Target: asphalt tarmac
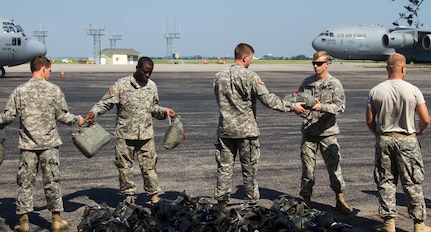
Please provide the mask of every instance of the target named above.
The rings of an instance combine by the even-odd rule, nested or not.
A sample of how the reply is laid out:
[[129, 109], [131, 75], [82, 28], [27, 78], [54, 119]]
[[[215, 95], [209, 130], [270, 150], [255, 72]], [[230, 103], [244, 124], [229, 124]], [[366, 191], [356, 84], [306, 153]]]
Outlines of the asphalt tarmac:
[[[168, 128], [168, 121], [154, 120], [156, 147], [158, 154], [157, 170], [160, 184], [163, 191], [161, 198], [174, 199], [183, 191], [192, 196], [204, 197], [215, 203], [213, 196], [216, 168], [213, 145], [218, 118], [218, 111], [212, 87], [213, 75], [227, 65], [211, 65], [156, 64], [152, 77], [159, 89], [160, 105], [173, 108], [182, 118], [187, 138], [185, 143], [171, 150], [163, 149], [163, 135]], [[374, 139], [365, 122], [365, 110], [368, 91], [376, 84], [387, 79], [383, 64], [345, 63], [334, 62], [329, 68], [331, 73], [341, 81], [344, 87], [347, 99], [346, 112], [337, 118], [342, 133], [338, 137], [341, 148], [343, 173], [346, 184], [345, 199], [353, 210], [353, 215], [343, 216], [334, 211], [335, 196], [329, 186], [328, 176], [322, 159], [319, 154], [315, 173], [316, 182], [312, 199], [314, 208], [332, 213], [337, 220], [370, 231], [373, 225], [378, 225], [381, 221], [378, 215], [378, 200], [373, 175], [374, 151]], [[118, 172], [114, 164], [114, 139], [90, 159], [81, 154], [71, 141], [71, 133], [78, 130], [77, 126], [70, 127], [59, 124], [59, 130], [64, 143], [60, 148], [63, 199], [65, 211], [61, 215], [69, 223], [70, 231], [76, 231], [76, 227], [80, 222], [85, 206], [105, 203], [114, 209], [124, 198], [119, 192]], [[259, 103], [258, 114], [260, 128], [261, 156], [258, 175], [262, 206], [269, 207], [280, 194], [288, 194], [299, 198], [301, 167], [299, 154], [301, 118], [293, 113], [283, 113], [271, 110]], [[71, 112], [85, 116], [90, 109], [117, 79], [133, 73], [135, 67], [131, 65], [56, 65], [53, 69], [50, 81], [60, 86], [65, 94]], [[0, 131], [0, 136], [5, 138], [6, 159], [1, 166], [0, 221], [0, 230], [9, 231], [19, 221], [15, 213], [16, 175], [20, 152], [17, 148], [19, 120], [15, 120], [12, 124]], [[259, 73], [270, 91], [282, 97], [295, 91], [305, 77], [314, 73], [311, 65], [253, 65], [249, 68]], [[41, 181], [42, 175], [38, 173], [34, 199], [34, 212], [29, 214], [32, 231], [50, 231], [51, 215], [47, 210]], [[6, 68], [7, 77], [0, 79], [0, 109], [4, 109], [9, 95], [16, 86], [28, 80], [30, 73], [28, 65]], [[422, 147], [426, 178], [423, 187], [428, 214], [431, 207], [431, 155], [431, 135], [427, 133], [419, 138]], [[409, 66], [406, 80], [420, 87], [427, 101], [431, 98], [430, 66]], [[395, 222], [399, 231], [413, 231], [413, 222], [408, 216], [403, 190], [399, 187], [396, 195], [399, 215]], [[242, 201], [243, 191], [239, 160], [235, 168], [232, 199], [228, 207], [237, 207]], [[116, 109], [94, 120], [110, 132], [114, 130]], [[148, 207], [149, 197], [142, 193], [143, 185], [139, 169], [135, 165], [135, 180], [139, 193], [137, 203]], [[60, 78], [60, 71], [64, 70], [65, 78]], [[431, 220], [427, 218], [426, 223], [431, 226]]]

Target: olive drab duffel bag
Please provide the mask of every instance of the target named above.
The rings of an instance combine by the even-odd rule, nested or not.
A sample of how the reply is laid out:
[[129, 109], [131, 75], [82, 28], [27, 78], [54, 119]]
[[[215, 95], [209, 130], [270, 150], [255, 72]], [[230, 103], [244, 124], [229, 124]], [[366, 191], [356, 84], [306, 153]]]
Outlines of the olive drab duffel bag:
[[169, 124], [169, 128], [166, 132], [164, 138], [163, 146], [167, 149], [172, 149], [176, 147], [180, 144], [184, 142], [185, 138], [185, 133], [183, 129], [183, 125], [181, 121], [180, 122], [181, 117], [182, 116], [178, 115], [173, 118], [169, 117], [168, 118]]
[[102, 127], [98, 123], [92, 122], [81, 128], [78, 132], [72, 134], [73, 143], [78, 149], [82, 153], [88, 158], [92, 157], [104, 146], [109, 143], [111, 139], [111, 135]]
[[309, 109], [311, 108], [316, 104], [315, 99], [311, 94], [304, 92], [298, 92], [287, 95], [283, 98], [284, 100], [295, 103], [298, 102], [305, 102], [305, 103], [302, 108]]

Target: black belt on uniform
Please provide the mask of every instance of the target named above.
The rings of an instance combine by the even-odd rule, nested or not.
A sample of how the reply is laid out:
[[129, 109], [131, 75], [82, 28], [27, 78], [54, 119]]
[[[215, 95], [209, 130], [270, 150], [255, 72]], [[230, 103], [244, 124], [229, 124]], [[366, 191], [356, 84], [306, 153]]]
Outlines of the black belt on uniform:
[[388, 136], [397, 138], [410, 137], [416, 137], [416, 133], [408, 134], [409, 133], [399, 132], [385, 132], [380, 134], [382, 135], [380, 136]]

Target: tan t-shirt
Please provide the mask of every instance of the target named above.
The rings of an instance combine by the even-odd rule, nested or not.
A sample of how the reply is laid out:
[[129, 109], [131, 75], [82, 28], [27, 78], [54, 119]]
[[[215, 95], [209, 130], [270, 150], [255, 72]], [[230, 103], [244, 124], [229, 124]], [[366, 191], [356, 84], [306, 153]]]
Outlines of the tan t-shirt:
[[415, 86], [403, 80], [398, 79], [396, 80], [387, 80], [379, 84], [370, 90], [368, 98], [368, 104], [376, 114], [375, 118], [376, 122], [376, 130], [378, 133], [395, 132], [411, 134], [416, 132], [415, 125], [415, 110], [417, 105], [425, 103], [425, 100], [420, 90]]

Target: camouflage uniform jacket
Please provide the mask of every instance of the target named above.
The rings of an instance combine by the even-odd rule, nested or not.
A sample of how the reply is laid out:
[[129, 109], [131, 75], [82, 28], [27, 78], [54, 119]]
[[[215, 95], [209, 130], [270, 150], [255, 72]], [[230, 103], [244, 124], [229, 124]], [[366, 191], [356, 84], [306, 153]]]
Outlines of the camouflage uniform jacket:
[[17, 116], [20, 116], [19, 141], [18, 148], [25, 150], [43, 150], [59, 146], [63, 143], [58, 133], [56, 121], [70, 126], [78, 123], [78, 116], [68, 112], [68, 107], [63, 93], [57, 85], [49, 82], [42, 78], [31, 78], [30, 80], [16, 88], [9, 97], [4, 113], [0, 115], [0, 127], [2, 128], [14, 121]]
[[321, 111], [308, 110], [302, 115], [304, 119], [302, 126], [302, 132], [309, 135], [316, 136], [328, 136], [338, 134], [340, 131], [336, 120], [336, 116], [344, 112], [346, 101], [343, 87], [340, 81], [331, 75], [322, 80], [318, 79], [314, 74], [304, 80], [299, 88], [299, 92], [306, 92], [312, 95], [320, 101], [322, 105]]
[[256, 104], [257, 100], [261, 101], [264, 105], [272, 109], [283, 112], [288, 111], [294, 107], [292, 103], [282, 100], [278, 96], [269, 93], [264, 84], [256, 73], [238, 64], [234, 64], [215, 75], [214, 83], [214, 91], [219, 108], [219, 122], [217, 131], [217, 135], [222, 138], [247, 138], [259, 136], [259, 130], [256, 118]]
[[97, 116], [101, 115], [113, 108], [115, 104], [117, 107], [117, 112], [116, 127], [114, 135], [118, 138], [133, 140], [146, 140], [154, 137], [152, 117], [162, 120], [167, 118], [166, 113], [167, 108], [158, 105], [159, 100], [157, 86], [152, 80], [148, 79], [147, 83], [139, 83], [132, 75], [117, 80], [114, 84], [98, 103], [95, 104], [91, 110]]

